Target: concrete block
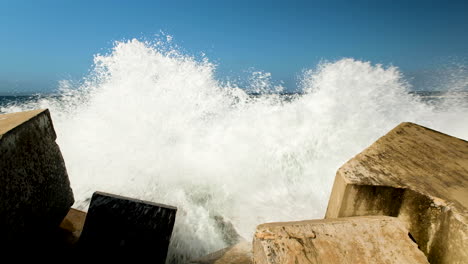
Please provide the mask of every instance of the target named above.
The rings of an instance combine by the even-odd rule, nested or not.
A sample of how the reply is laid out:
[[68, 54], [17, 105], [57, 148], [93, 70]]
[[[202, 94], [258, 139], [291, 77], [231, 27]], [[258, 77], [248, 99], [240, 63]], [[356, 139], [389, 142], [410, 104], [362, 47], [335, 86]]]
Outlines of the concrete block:
[[58, 227], [74, 202], [72, 191], [62, 155], [58, 146], [55, 141], [56, 137], [49, 111], [45, 109], [0, 115], [0, 243], [11, 245], [18, 243], [25, 245], [29, 243], [36, 244], [33, 240], [37, 240], [40, 234], [45, 233]]
[[92, 197], [81, 236], [79, 242], [80, 249], [100, 255], [107, 255], [115, 257], [121, 257], [148, 258], [150, 255], [152, 261], [156, 263], [164, 263], [166, 257], [176, 215], [177, 209], [174, 207], [100, 192], [95, 192]]
[[255, 264], [294, 264], [298, 263], [319, 264], [345, 263], [376, 264], [383, 263], [387, 264], [420, 263], [428, 264], [426, 257], [408, 235], [408, 231], [402, 222], [396, 218], [384, 216], [372, 216], [370, 217], [356, 217], [333, 219], [301, 221], [297, 222], [269, 223], [258, 226], [253, 241], [253, 255]]
[[84, 224], [86, 213], [72, 208], [64, 218], [59, 227], [42, 234], [37, 240], [37, 243], [29, 250], [34, 251], [39, 251], [41, 252], [39, 260], [52, 261], [51, 257], [55, 258], [56, 257], [78, 253], [75, 249]]
[[86, 217], [86, 212], [81, 211], [73, 208], [72, 207], [61, 223], [59, 227], [59, 232], [60, 230], [61, 236], [59, 241], [63, 247], [68, 248], [73, 248], [78, 241], [81, 235]]
[[404, 222], [417, 243], [431, 263], [468, 263], [468, 142], [412, 123], [402, 123], [362, 152], [357, 155], [341, 167], [337, 172], [332, 192], [327, 209], [326, 218], [331, 218], [370, 215], [385, 215], [397, 217]]
[[200, 258], [190, 261], [191, 264], [253, 264], [252, 251], [252, 244], [246, 241], [242, 241], [235, 245], [220, 250], [212, 253]]

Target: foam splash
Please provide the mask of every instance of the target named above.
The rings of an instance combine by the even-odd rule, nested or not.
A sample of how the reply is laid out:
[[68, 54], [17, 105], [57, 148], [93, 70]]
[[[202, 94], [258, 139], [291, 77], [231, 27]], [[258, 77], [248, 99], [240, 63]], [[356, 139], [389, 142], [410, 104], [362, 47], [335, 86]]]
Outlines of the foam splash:
[[[93, 72], [78, 88], [69, 82], [62, 82], [60, 96], [43, 98], [34, 102], [0, 109], [4, 113], [36, 108], [50, 109], [75, 196], [75, 208], [86, 210], [89, 196], [97, 190], [173, 205], [179, 209], [170, 250], [170, 262], [179, 263], [221, 248], [229, 243], [218, 221], [230, 222], [241, 236], [250, 240], [257, 224], [266, 222], [322, 218], [325, 212], [335, 173], [338, 167], [401, 122], [410, 121], [462, 138], [468, 138], [468, 108], [459, 104], [441, 102], [437, 107], [421, 102], [419, 98], [408, 94], [409, 86], [396, 67], [387, 67], [350, 59], [321, 63], [316, 69], [304, 71], [301, 84], [305, 93], [284, 101], [279, 94], [265, 94], [252, 98], [234, 84], [226, 84], [214, 78], [216, 67], [205, 58], [196, 59], [158, 43], [154, 45], [136, 40], [117, 42], [110, 54], [96, 56]], [[264, 91], [270, 87], [269, 74], [259, 73], [251, 82], [250, 90]]]

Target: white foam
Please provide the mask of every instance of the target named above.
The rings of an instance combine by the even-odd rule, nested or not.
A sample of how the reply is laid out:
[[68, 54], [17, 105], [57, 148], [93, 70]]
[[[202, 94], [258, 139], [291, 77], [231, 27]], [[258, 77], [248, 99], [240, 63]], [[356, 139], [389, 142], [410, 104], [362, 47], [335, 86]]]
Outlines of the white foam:
[[[378, 65], [351, 59], [320, 63], [316, 69], [305, 71], [302, 80], [304, 94], [287, 103], [277, 95], [267, 95], [251, 98], [242, 90], [231, 84], [226, 85], [214, 78], [216, 67], [206, 59], [198, 60], [174, 50], [134, 40], [126, 42], [117, 42], [111, 54], [95, 56], [95, 69], [82, 85], [75, 87], [68, 82], [62, 82], [62, 95], [58, 98], [46, 98], [32, 104], [12, 106], [1, 111], [9, 112], [41, 107], [50, 109], [70, 178], [76, 201], [74, 207], [86, 210], [86, 199], [97, 190], [173, 205], [179, 208], [171, 249], [171, 259], [180, 261], [222, 248], [226, 245], [213, 217], [219, 214], [232, 223], [242, 236], [250, 240], [256, 225], [265, 222], [322, 218], [325, 212], [335, 173], [338, 167], [402, 121], [410, 121], [467, 139], [468, 135], [468, 111], [466, 107], [447, 103], [437, 108], [420, 102], [418, 98], [408, 94], [408, 87], [397, 68]], [[269, 84], [269, 75], [263, 73], [250, 83], [263, 91]]]

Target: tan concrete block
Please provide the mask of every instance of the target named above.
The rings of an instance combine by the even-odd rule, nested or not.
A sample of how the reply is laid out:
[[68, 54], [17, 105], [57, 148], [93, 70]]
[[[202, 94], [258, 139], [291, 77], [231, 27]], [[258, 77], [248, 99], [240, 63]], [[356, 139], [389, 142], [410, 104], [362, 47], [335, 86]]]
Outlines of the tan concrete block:
[[248, 242], [244, 241], [235, 245], [215, 252], [200, 258], [191, 261], [190, 263], [195, 264], [253, 264], [252, 253], [252, 244]]
[[71, 208], [68, 213], [60, 224], [59, 229], [61, 231], [62, 235], [60, 242], [64, 244], [65, 247], [73, 247], [78, 241], [84, 226], [84, 224], [86, 217], [86, 212], [81, 211], [73, 208]]
[[397, 217], [403, 221], [416, 241], [431, 263], [468, 263], [468, 209], [468, 142], [412, 123], [402, 123], [362, 152], [357, 155], [341, 167], [337, 172], [332, 192], [327, 209], [326, 218], [331, 218], [370, 215], [385, 215]]
[[304, 263], [311, 264], [358, 263], [362, 264], [371, 263], [375, 264], [384, 263], [388, 264], [417, 263], [428, 263], [427, 259], [410, 238], [407, 230], [402, 222], [396, 218], [384, 216], [372, 216], [368, 217], [357, 217], [277, 223], [271, 223], [259, 225], [254, 236], [253, 246], [254, 264], [300, 264]]

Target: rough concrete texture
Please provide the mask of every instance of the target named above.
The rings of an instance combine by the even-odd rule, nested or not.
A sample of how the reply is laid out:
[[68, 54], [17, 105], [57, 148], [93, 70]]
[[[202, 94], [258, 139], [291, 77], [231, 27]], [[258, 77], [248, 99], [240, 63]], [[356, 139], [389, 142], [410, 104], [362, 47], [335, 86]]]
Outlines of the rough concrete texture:
[[24, 112], [0, 115], [0, 243], [14, 243], [14, 239], [26, 245], [29, 239], [37, 238], [36, 234], [57, 228], [64, 217], [74, 202], [73, 195], [66, 169], [59, 147], [55, 142], [56, 137], [49, 111], [45, 110], [35, 110]]
[[215, 252], [198, 259], [192, 261], [189, 263], [196, 264], [253, 264], [252, 253], [252, 244], [248, 242], [244, 241], [235, 245]]
[[338, 169], [325, 218], [331, 218], [366, 215], [387, 215], [397, 217], [404, 222], [421, 249], [426, 255], [431, 263], [468, 263], [468, 220], [468, 142], [412, 123], [402, 123]]
[[346, 218], [263, 224], [258, 226], [254, 238], [253, 246], [254, 264], [287, 264], [306, 263], [310, 264], [335, 263], [363, 264], [370, 263], [376, 264], [383, 263], [390, 264], [415, 263], [428, 263], [427, 259], [408, 235], [408, 231], [402, 222], [396, 218], [384, 216], [372, 216], [368, 217], [354, 217]]

